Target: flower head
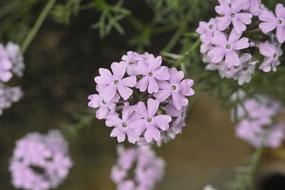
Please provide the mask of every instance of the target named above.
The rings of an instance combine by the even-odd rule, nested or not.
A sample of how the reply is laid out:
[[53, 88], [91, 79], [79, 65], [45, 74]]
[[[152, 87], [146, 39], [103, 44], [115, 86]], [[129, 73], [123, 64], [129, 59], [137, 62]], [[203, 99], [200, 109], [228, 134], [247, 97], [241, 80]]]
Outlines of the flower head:
[[68, 152], [68, 147], [67, 143], [63, 138], [61, 134], [57, 131], [50, 131], [47, 136], [36, 133], [32, 133], [17, 141], [16, 147], [12, 158], [10, 164], [10, 171], [12, 175], [12, 182], [15, 187], [20, 189], [31, 190], [45, 190], [52, 189], [58, 187], [66, 177], [68, 175], [69, 171], [72, 166], [72, 162], [69, 157]]
[[[111, 64], [112, 69], [112, 73], [106, 69], [99, 69], [100, 76], [95, 78], [97, 94], [93, 94], [88, 97], [89, 102], [87, 106], [96, 109], [96, 117], [99, 119], [105, 119], [106, 126], [112, 128], [110, 136], [117, 138], [118, 142], [128, 141], [133, 144], [148, 144], [155, 143], [160, 144], [174, 138], [176, 135], [181, 133], [182, 129], [185, 125], [185, 121], [186, 108], [188, 104], [188, 97], [193, 96], [194, 92], [193, 88], [194, 81], [190, 79], [184, 79], [184, 73], [174, 68], [169, 68], [161, 65], [162, 62], [161, 57], [156, 57], [148, 53], [140, 54], [133, 52], [129, 52], [121, 58], [124, 59], [118, 63]], [[126, 93], [119, 89], [123, 88], [131, 93]], [[127, 71], [127, 67], [132, 69]], [[113, 84], [115, 81], [116, 85]]]

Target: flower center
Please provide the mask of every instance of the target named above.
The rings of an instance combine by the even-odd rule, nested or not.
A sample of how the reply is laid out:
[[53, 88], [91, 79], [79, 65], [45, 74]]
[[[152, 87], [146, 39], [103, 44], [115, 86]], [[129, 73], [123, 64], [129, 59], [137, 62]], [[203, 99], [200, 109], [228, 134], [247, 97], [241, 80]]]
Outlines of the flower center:
[[125, 129], [127, 127], [127, 123], [124, 122], [122, 125]]
[[147, 118], [147, 122], [150, 123], [152, 122], [152, 118], [148, 117], [150, 118]]
[[174, 92], [177, 88], [175, 85], [172, 85], [171, 88]]
[[209, 27], [210, 31], [211, 30], [214, 28], [213, 24], [210, 24]]
[[152, 71], [151, 73], [150, 71], [148, 74], [149, 77], [152, 77], [153, 75]]
[[118, 85], [119, 83], [118, 79], [117, 81], [116, 79], [114, 82], [115, 85]]
[[231, 13], [231, 17], [234, 18], [235, 16], [235, 14], [233, 13]]
[[283, 20], [282, 19], [278, 19], [277, 23], [280, 25], [284, 24], [283, 23]]
[[232, 48], [231, 44], [227, 44], [226, 46], [226, 50], [227, 48], [228, 50]]

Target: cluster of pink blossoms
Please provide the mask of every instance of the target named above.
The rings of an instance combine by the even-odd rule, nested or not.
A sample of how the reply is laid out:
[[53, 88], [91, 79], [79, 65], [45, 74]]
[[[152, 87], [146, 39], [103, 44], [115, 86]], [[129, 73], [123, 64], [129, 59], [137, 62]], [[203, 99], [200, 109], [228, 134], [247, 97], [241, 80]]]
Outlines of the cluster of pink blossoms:
[[143, 146], [131, 148], [125, 148], [121, 146], [118, 146], [118, 153], [119, 157], [116, 165], [112, 169], [111, 177], [113, 181], [117, 186], [117, 190], [150, 190], [154, 189], [155, 184], [159, 182], [163, 178], [164, 174], [164, 170], [165, 164], [163, 160], [157, 157], [153, 151], [147, 146]]
[[17, 188], [27, 190], [44, 190], [53, 189], [57, 187], [67, 176], [71, 167], [72, 167], [72, 162], [69, 156], [68, 151], [68, 145], [67, 143], [59, 131], [53, 130], [55, 131], [51, 131], [46, 135], [42, 135], [38, 133], [31, 133], [27, 135], [16, 143], [16, 147], [14, 150], [13, 156], [10, 161], [10, 170], [12, 177], [12, 184]]
[[222, 78], [230, 78], [238, 81], [239, 85], [242, 85], [249, 82], [257, 67], [264, 72], [276, 71], [277, 67], [280, 63], [279, 58], [282, 54], [281, 46], [285, 41], [285, 7], [281, 4], [277, 4], [274, 13], [266, 8], [261, 2], [261, 0], [219, 0], [219, 4], [215, 9], [218, 15], [216, 18], [212, 18], [209, 22], [200, 22], [199, 26], [196, 32], [200, 34], [200, 38], [202, 42], [201, 48], [200, 50], [203, 55], [204, 62], [207, 63], [206, 70], [217, 70]]
[[14, 75], [20, 77], [23, 75], [24, 66], [23, 57], [21, 53], [20, 48], [18, 45], [11, 42], [10, 42], [5, 46], [4, 47], [1, 43], [0, 46], [0, 115], [2, 114], [3, 110], [10, 108], [10, 107], [13, 103], [17, 102], [21, 99], [22, 95], [22, 91], [21, 91], [20, 87], [10, 87], [8, 84], [12, 79]]
[[162, 60], [161, 56], [156, 57], [148, 53], [140, 54], [133, 52], [129, 52], [123, 56], [121, 61], [112, 63], [111, 68], [112, 71], [103, 68], [99, 69], [100, 76], [95, 77], [96, 87], [98, 94], [89, 95], [89, 107], [96, 109], [96, 118], [106, 120], [106, 126], [112, 127], [111, 137], [116, 137], [119, 143], [125, 141], [126, 137], [130, 143], [148, 144], [153, 142], [160, 143], [171, 138], [173, 139], [176, 135], [180, 133], [185, 124], [186, 109], [188, 104], [188, 97], [194, 95], [194, 91], [192, 88], [194, 81], [189, 79], [184, 79], [184, 73], [174, 68], [169, 68], [165, 66], [161, 66]]
[[241, 105], [237, 108], [237, 118], [240, 120], [236, 128], [236, 135], [240, 138], [244, 140], [255, 147], [258, 147], [262, 145], [267, 147], [276, 148], [280, 146], [285, 137], [285, 124], [280, 122], [281, 123], [276, 123], [276, 118], [283, 110], [283, 109], [280, 103], [266, 96], [256, 96], [255, 98], [249, 99], [244, 100]]

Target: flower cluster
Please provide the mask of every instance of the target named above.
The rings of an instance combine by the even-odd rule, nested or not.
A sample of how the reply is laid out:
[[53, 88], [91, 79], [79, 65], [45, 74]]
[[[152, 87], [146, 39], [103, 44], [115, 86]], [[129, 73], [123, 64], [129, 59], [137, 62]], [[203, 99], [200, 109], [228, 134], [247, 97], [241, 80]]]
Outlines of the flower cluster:
[[184, 79], [184, 73], [174, 68], [169, 68], [165, 66], [161, 66], [162, 60], [161, 56], [156, 57], [148, 53], [140, 54], [133, 52], [129, 52], [123, 56], [121, 61], [112, 63], [111, 68], [112, 71], [103, 68], [99, 69], [100, 76], [95, 77], [96, 87], [98, 94], [93, 94], [88, 97], [89, 101], [89, 107], [96, 109], [96, 117], [99, 119], [105, 119], [106, 126], [112, 127], [111, 137], [116, 137], [119, 143], [125, 141], [126, 137], [130, 143], [148, 144], [153, 142], [160, 143], [168, 139], [173, 138], [180, 133], [185, 124], [184, 122], [188, 103], [187, 97], [195, 95], [192, 87], [195, 81], [188, 79]]
[[16, 188], [28, 190], [46, 190], [55, 188], [65, 179], [68, 174], [70, 169], [72, 166], [72, 162], [68, 154], [68, 144], [60, 133], [61, 132], [55, 130], [50, 132], [46, 135], [42, 135], [38, 133], [31, 133], [27, 135], [23, 138], [17, 141], [15, 150], [11, 159], [10, 164], [10, 171], [12, 175], [12, 183]]
[[10, 82], [13, 77], [13, 75], [20, 77], [23, 75], [24, 66], [23, 57], [21, 53], [20, 49], [18, 45], [11, 42], [10, 42], [5, 46], [4, 47], [1, 43], [0, 46], [0, 115], [2, 114], [3, 110], [8, 109], [12, 104], [13, 103], [18, 102], [22, 96], [22, 92], [20, 88], [21, 87], [9, 87], [7, 83]]
[[216, 12], [219, 16], [213, 18], [208, 22], [200, 22], [199, 26], [196, 32], [200, 34], [200, 38], [202, 42], [201, 48], [200, 50], [203, 55], [204, 62], [207, 63], [206, 70], [217, 70], [222, 78], [230, 78], [238, 81], [239, 85], [242, 85], [249, 82], [257, 67], [264, 72], [276, 71], [279, 64], [279, 58], [282, 54], [281, 46], [285, 41], [285, 7], [281, 4], [277, 4], [275, 10], [275, 14], [266, 8], [261, 2], [261, 0], [219, 0], [219, 5], [215, 7]]
[[163, 160], [157, 157], [152, 150], [148, 146], [144, 146], [132, 148], [128, 148], [126, 149], [121, 146], [118, 146], [118, 154], [119, 156], [117, 164], [112, 168], [111, 178], [116, 185], [118, 190], [151, 190], [154, 188], [155, 184], [159, 182], [163, 178], [165, 165]]
[[284, 131], [285, 133], [285, 125], [282, 123], [276, 123], [276, 118], [282, 110], [281, 104], [279, 102], [275, 101], [270, 98], [266, 96], [258, 96], [251, 99], [247, 99], [243, 101], [241, 105], [237, 108], [237, 118], [240, 120], [236, 128], [236, 135], [250, 144], [256, 147], [258, 147], [262, 145], [273, 148], [276, 148], [280, 146], [285, 136]]

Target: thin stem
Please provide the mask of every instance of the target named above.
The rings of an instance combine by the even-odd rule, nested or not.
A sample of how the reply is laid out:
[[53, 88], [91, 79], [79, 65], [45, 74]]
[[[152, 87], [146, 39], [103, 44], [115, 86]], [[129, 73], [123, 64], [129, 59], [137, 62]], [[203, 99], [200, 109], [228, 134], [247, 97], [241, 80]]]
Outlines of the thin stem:
[[173, 49], [179, 40], [185, 29], [185, 25], [181, 25], [177, 30], [174, 35], [162, 51], [164, 52], [168, 52]]
[[48, 0], [48, 1], [41, 13], [36, 21], [36, 22], [31, 30], [23, 42], [21, 46], [22, 53], [24, 54], [27, 49], [42, 25], [48, 14], [52, 8], [56, 1], [57, 0]]

